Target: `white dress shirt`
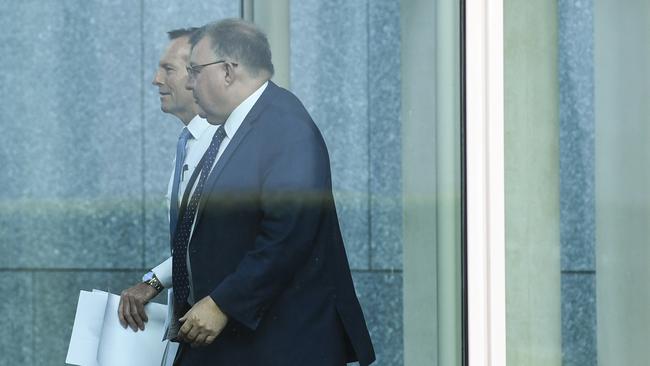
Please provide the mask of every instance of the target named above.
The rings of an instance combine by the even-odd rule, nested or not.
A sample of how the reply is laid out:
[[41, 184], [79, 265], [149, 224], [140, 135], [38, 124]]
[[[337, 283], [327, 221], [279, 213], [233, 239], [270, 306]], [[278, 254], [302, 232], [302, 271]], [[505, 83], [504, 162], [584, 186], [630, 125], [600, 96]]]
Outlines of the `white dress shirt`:
[[[213, 136], [218, 126], [212, 125], [204, 119], [197, 115], [190, 122], [186, 127], [192, 136], [187, 142], [186, 147], [185, 161], [183, 167], [180, 177], [180, 181], [178, 193], [179, 194], [178, 201], [180, 205], [182, 199], [189, 180], [191, 176], [211, 142]], [[172, 283], [172, 260], [170, 256], [168, 259], [153, 269], [152, 270], [165, 288], [171, 287]], [[172, 171], [166, 195], [168, 211], [168, 219], [171, 201], [174, 173], [174, 167]], [[172, 167], [175, 166], [175, 158], [172, 163]]]
[[[235, 108], [224, 123], [224, 128], [226, 135], [221, 143], [216, 157], [211, 169], [212, 170], [248, 114], [255, 104], [269, 83], [266, 82]], [[172, 283], [172, 258], [171, 257], [152, 270], [161, 282], [166, 288], [170, 287]], [[207, 149], [218, 126], [212, 126], [214, 128], [210, 134], [207, 145], [204, 147], [191, 172], [185, 174], [185, 179], [189, 180], [194, 169]], [[188, 299], [188, 303], [193, 304], [194, 300], [190, 259], [187, 254], [187, 265], [190, 289], [190, 294]], [[199, 179], [196, 179], [193, 186], [189, 197], [193, 194]], [[187, 183], [186, 181], [185, 186], [181, 185], [179, 188], [179, 194], [185, 190]], [[194, 229], [194, 222], [193, 224], [190, 239]], [[165, 276], [163, 281], [160, 275]], [[188, 252], [189, 254], [189, 242], [188, 244]], [[181, 199], [179, 197], [179, 204]]]

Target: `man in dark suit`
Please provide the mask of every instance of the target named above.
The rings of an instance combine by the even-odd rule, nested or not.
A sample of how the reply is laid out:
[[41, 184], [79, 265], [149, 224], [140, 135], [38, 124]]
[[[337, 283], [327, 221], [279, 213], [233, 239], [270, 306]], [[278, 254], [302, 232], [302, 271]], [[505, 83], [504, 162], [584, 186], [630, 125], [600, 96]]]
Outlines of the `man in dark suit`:
[[193, 174], [182, 203], [178, 229], [174, 238], [173, 265], [174, 309], [182, 325], [177, 338], [182, 343], [176, 365], [272, 366], [277, 365], [339, 366], [357, 360], [364, 366], [374, 362], [374, 352], [360, 305], [355, 293], [332, 195], [330, 166], [327, 148], [318, 129], [301, 103], [293, 94], [269, 81], [273, 73], [270, 49], [265, 35], [252, 24], [235, 18], [206, 25], [192, 37], [188, 84], [206, 119], [211, 123], [219, 126], [199, 168]]

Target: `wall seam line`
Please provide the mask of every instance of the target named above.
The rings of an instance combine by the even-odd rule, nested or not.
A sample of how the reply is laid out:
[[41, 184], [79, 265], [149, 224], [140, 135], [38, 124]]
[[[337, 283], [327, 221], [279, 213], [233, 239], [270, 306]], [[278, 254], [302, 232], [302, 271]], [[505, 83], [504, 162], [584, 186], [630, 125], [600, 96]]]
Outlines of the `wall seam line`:
[[140, 92], [141, 98], [140, 97], [141, 137], [141, 160], [142, 164], [141, 175], [142, 183], [141, 190], [142, 188], [141, 215], [141, 228], [142, 232], [141, 245], [142, 252], [141, 259], [142, 268], [146, 266], [146, 201], [147, 197], [146, 190], [146, 161], [145, 130], [146, 126], [145, 119], [145, 98], [144, 85], [145, 75], [144, 66], [145, 62], [144, 29], [144, 0], [140, 0], [140, 67], [140, 82], [141, 88]]
[[372, 150], [371, 146], [372, 140], [372, 135], [371, 131], [372, 127], [371, 115], [370, 111], [372, 99], [370, 95], [370, 79], [371, 75], [370, 68], [370, 41], [371, 37], [370, 24], [370, 1], [366, 0], [366, 30], [367, 34], [366, 45], [366, 94], [367, 101], [366, 114], [366, 122], [368, 126], [367, 137], [368, 138], [367, 151], [368, 161], [367, 159], [368, 168], [367, 195], [368, 208], [367, 212], [368, 228], [368, 269], [373, 270], [373, 246], [372, 223], [372, 215], [374, 194], [372, 190]]

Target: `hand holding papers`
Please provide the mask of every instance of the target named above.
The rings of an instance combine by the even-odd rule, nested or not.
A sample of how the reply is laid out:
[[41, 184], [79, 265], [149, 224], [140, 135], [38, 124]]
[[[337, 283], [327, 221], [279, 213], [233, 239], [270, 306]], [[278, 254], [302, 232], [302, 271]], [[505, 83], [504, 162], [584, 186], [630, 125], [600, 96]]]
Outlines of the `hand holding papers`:
[[84, 366], [160, 366], [167, 341], [162, 341], [165, 334], [164, 324], [167, 314], [167, 306], [162, 304], [150, 303], [144, 306], [149, 319], [145, 330], [135, 332], [129, 328], [124, 329], [119, 322], [118, 315], [119, 296], [101, 291], [94, 290], [93, 292], [81, 291], [80, 295], [73, 329], [66, 360], [68, 364]]

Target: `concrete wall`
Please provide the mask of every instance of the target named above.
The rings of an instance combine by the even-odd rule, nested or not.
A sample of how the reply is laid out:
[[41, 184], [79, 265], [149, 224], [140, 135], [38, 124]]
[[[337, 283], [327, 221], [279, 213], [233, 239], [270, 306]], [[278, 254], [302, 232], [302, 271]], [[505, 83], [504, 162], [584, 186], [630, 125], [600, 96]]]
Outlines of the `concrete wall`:
[[[1, 305], [3, 334], [0, 338], [0, 365], [63, 365], [79, 290], [96, 288], [117, 292], [138, 280], [144, 271], [168, 256], [168, 238], [163, 195], [166, 187], [180, 125], [175, 119], [160, 112], [156, 89], [149, 84], [166, 40], [166, 30], [240, 15], [240, 0], [206, 1], [92, 1], [70, 0], [56, 2], [28, 1], [0, 3], [0, 19], [6, 30], [0, 36], [4, 67], [0, 72], [0, 89], [4, 98], [0, 112], [0, 152], [2, 189], [0, 193], [0, 244], [4, 250], [0, 260], [0, 291], [8, 295]], [[402, 261], [399, 0], [292, 1], [290, 13], [291, 84], [324, 133], [331, 156], [336, 199], [357, 290], [368, 321], [378, 355], [377, 365], [402, 365]]]

